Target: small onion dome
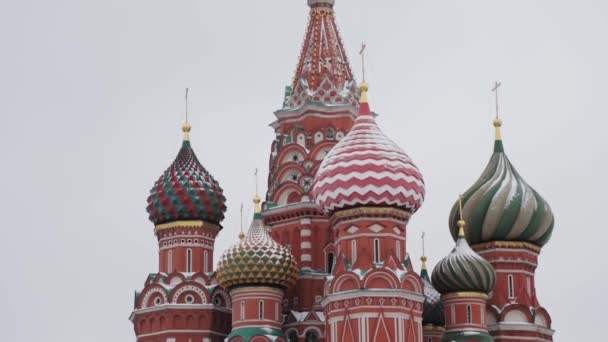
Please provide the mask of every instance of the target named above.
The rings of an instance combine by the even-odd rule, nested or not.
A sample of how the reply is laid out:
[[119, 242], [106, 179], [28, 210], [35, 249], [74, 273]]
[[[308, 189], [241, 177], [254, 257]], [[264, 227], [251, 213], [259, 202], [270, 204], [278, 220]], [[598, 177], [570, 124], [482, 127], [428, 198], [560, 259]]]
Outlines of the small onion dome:
[[423, 325], [445, 326], [444, 308], [440, 294], [433, 286], [429, 277], [426, 265], [426, 256], [421, 257], [422, 265], [420, 276], [424, 286], [424, 293], [425, 299], [423, 309]]
[[290, 248], [278, 243], [271, 237], [263, 223], [259, 207], [260, 198], [256, 196], [256, 213], [246, 236], [236, 244], [225, 251], [219, 260], [216, 276], [219, 285], [226, 289], [246, 285], [255, 285], [278, 286], [286, 289], [292, 287], [296, 282], [299, 272], [295, 259]]
[[459, 235], [454, 248], [449, 255], [442, 259], [435, 267], [432, 276], [432, 283], [436, 290], [442, 294], [458, 292], [478, 292], [488, 294], [493, 290], [496, 282], [496, 274], [491, 264], [472, 250], [465, 239], [464, 232], [465, 222], [460, 219], [458, 223], [459, 229]]
[[421, 207], [425, 194], [425, 186], [421, 173], [405, 152], [382, 132], [376, 123], [367, 101], [367, 85], [364, 81], [361, 85], [361, 101], [359, 115], [355, 121], [351, 131], [335, 145], [323, 160], [316, 175], [313, 186], [313, 195], [318, 206], [328, 214], [340, 210], [363, 206], [388, 206], [406, 210], [413, 213]]
[[[542, 247], [550, 239], [554, 225], [554, 216], [549, 204], [529, 185], [525, 182], [512, 165], [504, 151], [500, 130], [503, 121], [497, 118], [494, 123], [496, 130], [496, 137], [493, 154], [485, 170], [475, 184], [463, 194], [463, 218], [468, 222], [467, 239], [471, 245], [492, 241], [515, 241], [528, 242]], [[458, 232], [457, 222], [458, 218], [458, 202], [452, 209], [449, 221], [452, 235], [455, 240]]]
[[199, 162], [192, 148], [189, 140], [190, 124], [186, 122], [183, 127], [184, 137], [182, 146], [175, 160], [157, 181], [151, 190], [147, 202], [147, 210], [150, 220], [156, 225], [174, 221], [200, 220], [216, 224], [220, 223], [224, 218], [226, 207], [222, 189], [219, 184]]

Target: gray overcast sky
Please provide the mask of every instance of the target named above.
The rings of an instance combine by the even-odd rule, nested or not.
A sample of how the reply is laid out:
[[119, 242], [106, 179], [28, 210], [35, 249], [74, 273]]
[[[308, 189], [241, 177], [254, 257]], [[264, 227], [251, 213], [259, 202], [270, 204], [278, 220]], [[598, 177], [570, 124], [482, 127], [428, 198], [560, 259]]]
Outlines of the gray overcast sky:
[[[282, 104], [283, 88], [293, 76], [309, 12], [305, 0], [225, 1], [189, 0], [21, 0], [0, 0], [0, 151], [3, 166], [0, 172], [2, 226], [0, 325], [3, 341], [135, 341], [129, 318], [135, 289], [141, 289], [148, 273], [157, 271], [157, 246], [144, 208], [150, 186], [175, 157], [180, 145], [184, 87], [191, 87], [192, 142], [200, 159], [224, 187], [228, 203], [227, 219], [216, 243], [216, 257], [237, 238], [240, 202], [251, 212], [250, 202], [254, 189], [253, 168], [260, 167], [262, 189], [265, 185], [274, 111]], [[607, 191], [605, 149], [608, 65], [608, 2], [601, 0], [498, 0], [390, 1], [336, 0], [338, 22], [354, 69], [361, 74], [357, 52], [362, 40], [367, 42], [371, 104], [384, 131], [407, 151], [425, 175], [428, 199], [409, 225], [408, 250], [419, 269], [420, 233], [425, 229], [430, 267], [453, 248], [446, 221], [453, 201], [478, 178], [490, 157], [493, 135], [491, 85], [496, 78], [502, 81], [503, 134], [507, 153], [523, 177], [551, 203], [557, 219], [553, 238], [543, 250], [536, 278], [539, 299], [552, 315], [557, 341], [602, 340], [607, 293], [605, 261], [608, 257], [602, 192]]]

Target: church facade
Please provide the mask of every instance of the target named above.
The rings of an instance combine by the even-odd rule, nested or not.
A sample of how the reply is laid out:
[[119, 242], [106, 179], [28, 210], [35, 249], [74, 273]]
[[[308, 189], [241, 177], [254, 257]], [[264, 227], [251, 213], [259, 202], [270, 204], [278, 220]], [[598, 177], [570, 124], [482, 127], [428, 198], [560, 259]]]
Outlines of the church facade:
[[293, 83], [285, 88], [284, 100], [271, 125], [276, 135], [270, 146], [268, 189], [264, 198], [254, 197], [255, 213], [248, 231], [215, 262], [213, 258], [215, 238], [220, 237], [226, 205], [221, 185], [197, 158], [190, 140], [191, 124], [184, 123], [182, 145], [175, 160], [156, 181], [147, 200], [147, 209], [158, 242], [159, 270], [149, 275], [141, 290], [136, 291], [131, 319], [138, 342], [387, 341], [435, 342], [442, 341], [552, 341], [553, 332], [549, 312], [538, 302], [534, 278], [541, 248], [549, 241], [555, 221], [548, 203], [518, 174], [505, 153], [498, 114], [494, 124], [496, 136], [490, 161], [480, 177], [449, 209], [449, 228], [456, 247], [429, 272], [423, 255], [421, 271], [414, 270], [408, 249], [407, 222], [425, 202], [425, 179], [407, 153], [382, 132], [368, 99], [369, 86], [364, 79], [357, 85], [335, 20], [334, 0], [308, 0], [310, 16]]

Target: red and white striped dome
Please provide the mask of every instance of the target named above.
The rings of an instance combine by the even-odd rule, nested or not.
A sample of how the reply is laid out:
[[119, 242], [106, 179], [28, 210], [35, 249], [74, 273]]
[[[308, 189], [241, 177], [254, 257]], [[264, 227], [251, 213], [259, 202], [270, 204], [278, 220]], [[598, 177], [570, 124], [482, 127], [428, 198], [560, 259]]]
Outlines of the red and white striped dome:
[[313, 195], [317, 204], [325, 213], [330, 214], [336, 211], [362, 206], [389, 206], [407, 210], [413, 213], [421, 207], [425, 194], [425, 187], [422, 175], [412, 161], [404, 151], [384, 134], [377, 125], [367, 102], [367, 84], [363, 83], [361, 87], [361, 102], [360, 111], [352, 129], [327, 155], [320, 166], [315, 178], [313, 186]]

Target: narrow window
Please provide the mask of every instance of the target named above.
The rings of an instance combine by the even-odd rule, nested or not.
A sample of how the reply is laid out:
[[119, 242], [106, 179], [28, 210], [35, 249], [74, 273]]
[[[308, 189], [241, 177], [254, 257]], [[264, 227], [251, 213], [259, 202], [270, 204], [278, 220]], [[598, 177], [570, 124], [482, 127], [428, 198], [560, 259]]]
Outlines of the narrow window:
[[259, 319], [262, 320], [264, 319], [264, 302], [265, 301], [261, 300], [259, 302]]
[[191, 249], [187, 249], [186, 254], [187, 259], [186, 262], [186, 272], [192, 272], [192, 251]]
[[513, 277], [512, 275], [508, 275], [508, 292], [509, 298], [514, 298], [514, 282]]
[[246, 302], [242, 301], [240, 303], [240, 319], [241, 321], [245, 320], [245, 303]]
[[353, 265], [356, 261], [357, 257], [357, 242], [356, 240], [352, 240], [351, 243], [351, 261]]
[[531, 289], [531, 278], [529, 277], [527, 277], [527, 291], [529, 296], [533, 295], [532, 294]]
[[398, 260], [401, 260], [401, 244], [399, 240], [397, 240], [396, 243], [396, 256]]
[[471, 305], [467, 305], [466, 312], [467, 310], [467, 321], [468, 323], [472, 323], [472, 310]]
[[327, 265], [326, 269], [327, 273], [331, 274], [332, 272], [333, 265], [334, 261], [334, 254], [332, 253], [328, 253], [327, 256]]
[[374, 261], [375, 263], [379, 263], [380, 261], [380, 243], [379, 239], [374, 239]]
[[204, 261], [203, 259], [204, 265], [204, 272], [207, 273], [209, 272], [208, 267], [208, 252], [206, 249], [203, 254], [204, 256]]
[[278, 321], [279, 321], [279, 304], [277, 301], [275, 304], [275, 320]]
[[169, 250], [167, 253], [167, 273], [172, 273], [173, 269], [173, 250]]

